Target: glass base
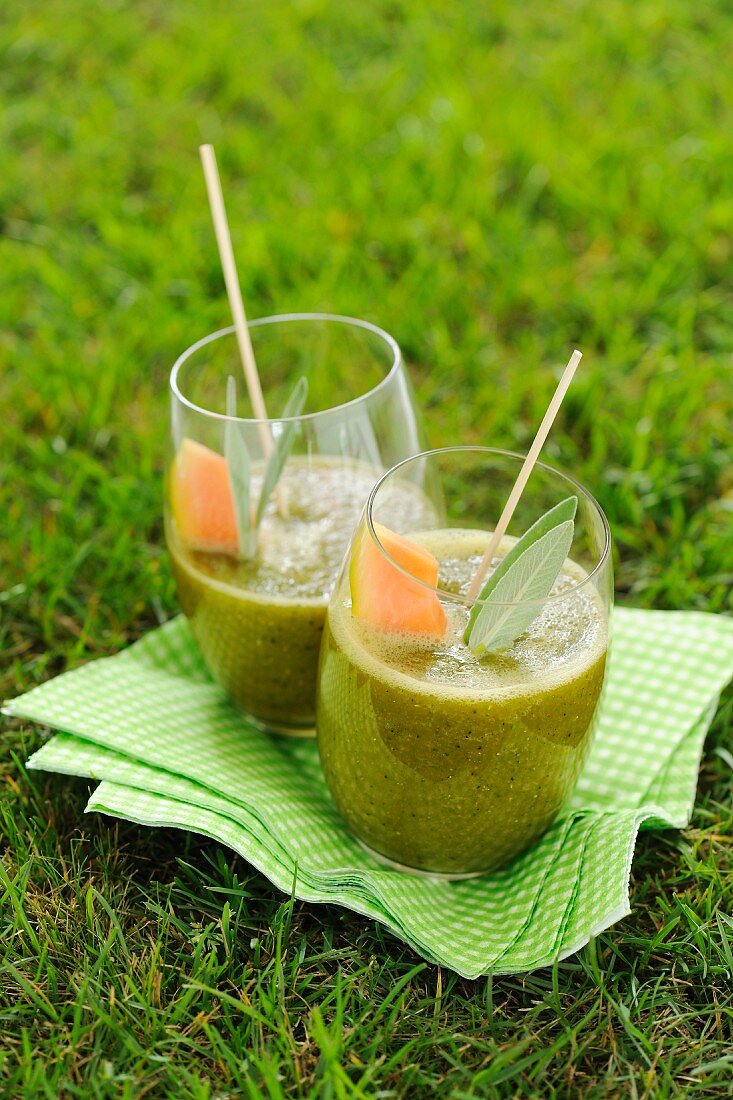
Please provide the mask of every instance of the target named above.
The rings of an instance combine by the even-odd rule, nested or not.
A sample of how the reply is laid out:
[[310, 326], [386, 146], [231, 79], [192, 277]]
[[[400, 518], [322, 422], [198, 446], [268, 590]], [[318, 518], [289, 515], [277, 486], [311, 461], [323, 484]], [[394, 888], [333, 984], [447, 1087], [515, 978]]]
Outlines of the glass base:
[[316, 735], [315, 724], [303, 725], [263, 721], [251, 715], [246, 714], [247, 719], [258, 729], [264, 733], [279, 736], [298, 739], [314, 739]]
[[356, 837], [358, 844], [366, 852], [377, 862], [385, 867], [415, 876], [438, 882], [471, 880], [486, 875], [490, 869], [467, 872], [446, 872], [430, 871], [402, 864], [378, 852]]

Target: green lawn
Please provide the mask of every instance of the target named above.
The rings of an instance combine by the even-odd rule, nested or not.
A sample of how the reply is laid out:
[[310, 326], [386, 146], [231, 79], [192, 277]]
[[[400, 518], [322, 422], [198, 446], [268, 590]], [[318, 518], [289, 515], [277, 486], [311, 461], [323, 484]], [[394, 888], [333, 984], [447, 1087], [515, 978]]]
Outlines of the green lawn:
[[[249, 314], [322, 309], [370, 318], [394, 333], [404, 347], [433, 441], [527, 446], [570, 348], [580, 345], [586, 358], [545, 454], [593, 486], [615, 529], [619, 600], [645, 606], [733, 611], [733, 143], [733, 8], [724, 0], [497, 2], [209, 0], [7, 0], [1, 13], [0, 394], [0, 697], [8, 697], [85, 660], [112, 653], [177, 610], [161, 532], [161, 475], [166, 445], [167, 373], [177, 353], [228, 316], [196, 149], [204, 139], [217, 146]], [[470, 982], [428, 965], [379, 928], [342, 910], [291, 903], [230, 852], [200, 838], [82, 817], [89, 784], [24, 771], [23, 761], [44, 737], [38, 729], [3, 719], [0, 797], [0, 1092], [6, 1097], [342, 1097], [489, 1096], [606, 1097], [728, 1096], [733, 1069], [733, 813], [731, 795], [733, 696], [727, 695], [707, 743], [693, 822], [686, 831], [643, 836], [633, 868], [633, 915], [552, 971]]]

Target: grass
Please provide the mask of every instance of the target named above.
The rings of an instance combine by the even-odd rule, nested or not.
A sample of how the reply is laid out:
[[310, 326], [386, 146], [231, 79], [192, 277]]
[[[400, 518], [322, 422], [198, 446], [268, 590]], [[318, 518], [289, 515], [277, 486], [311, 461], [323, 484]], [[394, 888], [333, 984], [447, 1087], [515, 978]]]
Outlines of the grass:
[[[405, 350], [433, 441], [526, 445], [571, 345], [582, 345], [586, 360], [546, 453], [595, 488], [615, 531], [618, 599], [646, 606], [733, 611], [733, 407], [731, 400], [733, 213], [733, 71], [726, 61], [733, 25], [731, 4], [690, 5], [683, 0], [428, 5], [417, 0], [272, 3], [8, 1], [0, 18], [3, 170], [0, 177], [2, 467], [0, 471], [0, 696], [12, 695], [88, 659], [115, 652], [177, 608], [160, 532], [168, 367], [181, 349], [228, 316], [195, 149], [202, 139], [217, 144], [250, 314], [321, 308], [368, 317], [395, 333]], [[424, 963], [380, 928], [338, 909], [293, 903], [229, 852], [203, 839], [82, 817], [88, 783], [26, 773], [22, 764], [44, 733], [4, 720], [0, 814], [0, 1091], [7, 1097], [331, 1097], [496, 1096], [617, 1097], [728, 1096], [733, 1069], [733, 822], [730, 749], [733, 702], [728, 694], [707, 742], [693, 821], [688, 830], [643, 836], [634, 865], [633, 914], [566, 963], [528, 975], [469, 982]]]

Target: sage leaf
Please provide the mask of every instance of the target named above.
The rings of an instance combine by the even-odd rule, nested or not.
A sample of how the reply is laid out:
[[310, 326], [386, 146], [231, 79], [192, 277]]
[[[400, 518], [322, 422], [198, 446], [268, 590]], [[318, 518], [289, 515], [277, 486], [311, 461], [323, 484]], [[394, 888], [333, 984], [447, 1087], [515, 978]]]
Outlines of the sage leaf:
[[297, 382], [282, 414], [283, 419], [286, 420], [274, 441], [274, 447], [268, 458], [265, 468], [256, 515], [255, 525], [258, 530], [269, 499], [282, 473], [285, 463], [294, 443], [297, 423], [287, 419], [299, 416], [304, 406], [309, 391], [306, 377], [300, 377]]
[[[237, 530], [237, 537], [239, 556], [250, 559], [255, 552], [256, 540], [252, 525], [250, 503], [251, 460], [239, 423], [234, 419], [228, 419], [225, 426], [224, 448], [234, 507]], [[227, 381], [226, 407], [227, 417], [236, 418], [236, 380], [230, 375]]]
[[[478, 598], [481, 601], [485, 601], [492, 593], [501, 579], [525, 550], [554, 527], [565, 521], [574, 519], [576, 512], [578, 500], [577, 496], [572, 496], [555, 505], [545, 513], [518, 539], [501, 560], [487, 581]], [[464, 637], [465, 644], [469, 644], [469, 637], [473, 626], [480, 612], [482, 603], [475, 603], [470, 614]]]
[[547, 597], [569, 553], [573, 541], [574, 524], [571, 518], [557, 524], [526, 547], [510, 564], [497, 582], [486, 601], [481, 606], [469, 634], [468, 643], [473, 652], [479, 656], [491, 651], [506, 649], [522, 634], [537, 615], [539, 609], [526, 601], [538, 601]]

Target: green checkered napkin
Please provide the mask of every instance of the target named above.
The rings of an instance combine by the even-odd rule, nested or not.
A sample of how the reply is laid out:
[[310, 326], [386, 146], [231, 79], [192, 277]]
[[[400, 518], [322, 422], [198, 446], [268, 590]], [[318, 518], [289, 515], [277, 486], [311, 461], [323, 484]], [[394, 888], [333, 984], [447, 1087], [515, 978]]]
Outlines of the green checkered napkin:
[[683, 827], [690, 817], [703, 741], [721, 690], [733, 674], [733, 620], [703, 613], [615, 610], [613, 654], [597, 737], [581, 780], [563, 815], [534, 848], [503, 869], [481, 879], [451, 884], [412, 877], [377, 866], [348, 833], [336, 813], [321, 776], [315, 744], [265, 736], [248, 725], [208, 676], [183, 617], [174, 619], [116, 657], [96, 661], [46, 683], [7, 705], [5, 712], [63, 730], [32, 757], [27, 766], [100, 779], [87, 808], [148, 825], [173, 826], [211, 836], [236, 850], [281, 889], [307, 901], [337, 903], [384, 924], [421, 954], [468, 977], [532, 969], [568, 955], [629, 911], [629, 875], [638, 827]]

